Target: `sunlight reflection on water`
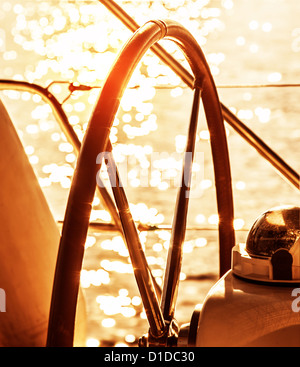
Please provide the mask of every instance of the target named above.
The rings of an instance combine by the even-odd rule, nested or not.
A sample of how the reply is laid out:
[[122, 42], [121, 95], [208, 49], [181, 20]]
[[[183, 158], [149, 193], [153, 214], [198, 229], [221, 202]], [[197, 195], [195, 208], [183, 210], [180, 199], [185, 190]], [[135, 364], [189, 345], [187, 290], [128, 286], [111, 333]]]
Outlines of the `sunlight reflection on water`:
[[[96, 87], [86, 91], [74, 91], [64, 103], [63, 107], [80, 140], [83, 138], [87, 123], [106, 76], [121, 47], [131, 34], [100, 3], [55, 1], [3, 1], [0, 7], [0, 18], [4, 27], [0, 30], [1, 77], [27, 81], [46, 86], [54, 80], [65, 81]], [[190, 113], [191, 93], [174, 73], [149, 52], [133, 75], [113, 125], [110, 137], [113, 144], [116, 162], [125, 167], [123, 173], [134, 219], [148, 225], [171, 224], [176, 190], [175, 180], [181, 173], [182, 152], [186, 142], [186, 126]], [[180, 22], [192, 32], [203, 48], [217, 84], [228, 84], [293, 82], [297, 72], [300, 34], [296, 18], [288, 24], [280, 21], [282, 12], [289, 14], [297, 3], [280, 1], [280, 9], [269, 11], [273, 1], [264, 1], [262, 11], [257, 13], [254, 3], [229, 0], [123, 1], [118, 2], [141, 24], [152, 18], [171, 18]], [[121, 344], [136, 345], [138, 338], [148, 329], [145, 315], [133, 276], [127, 249], [121, 236], [113, 234], [90, 233], [86, 242], [86, 251], [81, 279], [81, 284], [86, 295], [88, 315], [88, 346], [100, 346]], [[70, 187], [76, 159], [72, 146], [58, 128], [50, 108], [42, 102], [40, 97], [26, 92], [6, 91], [2, 95], [17, 125], [27, 154], [39, 177], [39, 181], [47, 196], [56, 219], [63, 218], [67, 194]], [[299, 168], [299, 159], [295, 157], [299, 137], [297, 92], [288, 89], [275, 92], [248, 89], [240, 90], [219, 89], [221, 97], [236, 114], [277, 148], [295, 168]], [[270, 206], [298, 201], [300, 195], [282, 182], [250, 148], [244, 146], [234, 132], [227, 128], [230, 149], [232, 153], [233, 181], [236, 210], [235, 229], [247, 229], [259, 214]], [[199, 231], [194, 229], [188, 232], [184, 249], [184, 258], [177, 315], [180, 322], [188, 322], [194, 306], [201, 301], [218, 274], [217, 232], [209, 230]], [[192, 201], [189, 216], [189, 226], [200, 225], [216, 229], [218, 221], [215, 204], [214, 180], [212, 175], [209, 142], [210, 137], [206, 125], [201, 122], [197, 138], [197, 150], [204, 153], [205, 172], [200, 182], [201, 192], [201, 206]], [[141, 241], [147, 252], [147, 259], [159, 284], [163, 283], [163, 272], [171, 231], [165, 229], [140, 233]], [[99, 198], [94, 199], [91, 220], [109, 222], [111, 215], [101, 207]], [[62, 102], [69, 94], [66, 84], [53, 84], [50, 90]], [[185, 58], [172, 43], [163, 41], [164, 47], [186, 66]], [[242, 231], [237, 234], [238, 240], [244, 241], [246, 232]], [[103, 167], [101, 174], [107, 184], [107, 174]], [[280, 44], [286, 55], [278, 55]], [[279, 61], [274, 63], [273, 46]], [[194, 178], [200, 177], [194, 164]], [[207, 280], [196, 280], [207, 274]], [[160, 152], [155, 161], [153, 157], [156, 152]], [[278, 33], [282, 38], [278, 45]]]

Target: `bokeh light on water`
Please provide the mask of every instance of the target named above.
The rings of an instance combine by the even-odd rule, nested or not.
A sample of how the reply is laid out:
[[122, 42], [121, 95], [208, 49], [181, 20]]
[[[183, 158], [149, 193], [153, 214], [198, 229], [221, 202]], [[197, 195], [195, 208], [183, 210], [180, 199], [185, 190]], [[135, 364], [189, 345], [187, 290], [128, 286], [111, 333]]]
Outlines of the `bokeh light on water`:
[[[267, 89], [239, 88], [220, 88], [234, 84], [297, 83], [300, 35], [296, 12], [297, 0], [281, 1], [197, 0], [117, 1], [140, 25], [153, 18], [170, 18], [178, 21], [191, 31], [203, 49], [219, 89], [221, 100], [242, 120], [259, 135], [293, 167], [299, 170], [299, 91], [294, 88]], [[104, 81], [119, 51], [131, 34], [124, 26], [97, 1], [15, 1], [3, 1], [0, 5], [0, 77], [36, 83], [45, 87], [54, 82], [49, 89], [61, 102], [70, 122], [81, 140]], [[162, 284], [170, 233], [167, 226], [171, 224], [177, 188], [175, 183], [181, 172], [182, 154], [186, 141], [192, 94], [169, 68], [148, 52], [133, 75], [112, 128], [110, 137], [114, 147], [114, 155], [126, 187], [134, 220], [150, 226], [160, 226], [164, 228], [140, 233], [141, 241], [158, 284]], [[147, 323], [124, 241], [120, 235], [89, 231], [80, 283], [86, 296], [88, 319], [88, 346], [122, 345], [136, 345], [139, 336], [147, 330]], [[193, 166], [194, 182], [192, 187], [200, 189], [190, 205], [182, 271], [179, 299], [176, 314], [179, 322], [189, 322], [194, 306], [202, 302], [207, 291], [217, 277], [218, 271], [217, 227], [218, 221], [208, 132], [205, 121], [201, 118], [197, 139], [197, 150], [204, 159]], [[7, 91], [0, 93], [17, 127], [29, 159], [35, 170], [56, 219], [62, 220], [76, 160], [75, 150], [60, 130], [49, 106], [42, 101], [40, 96], [26, 92]], [[247, 229], [261, 212], [275, 205], [299, 203], [299, 194], [279, 177], [266, 162], [233, 131], [226, 126], [232, 165], [237, 240], [244, 241]], [[95, 196], [91, 221], [111, 222], [110, 214], [101, 206], [99, 198]], [[164, 40], [161, 44], [178, 60], [187, 66], [183, 56], [174, 44]], [[66, 82], [92, 87], [75, 91], [71, 95]], [[104, 182], [109, 183], [104, 167], [101, 172]], [[199, 177], [203, 162], [204, 170]]]

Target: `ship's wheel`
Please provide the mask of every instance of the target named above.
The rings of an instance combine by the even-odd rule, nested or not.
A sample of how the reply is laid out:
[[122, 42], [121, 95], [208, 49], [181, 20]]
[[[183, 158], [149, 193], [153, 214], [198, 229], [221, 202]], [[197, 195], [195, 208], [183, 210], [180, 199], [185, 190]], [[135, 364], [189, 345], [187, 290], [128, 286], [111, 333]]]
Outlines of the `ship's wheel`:
[[[169, 346], [176, 337], [178, 330], [174, 317], [182, 255], [182, 247], [184, 239], [189, 198], [192, 162], [196, 134], [199, 103], [202, 99], [211, 139], [211, 147], [214, 166], [219, 223], [220, 263], [220, 274], [223, 275], [230, 267], [231, 250], [235, 243], [233, 224], [233, 205], [230, 167], [225, 129], [219, 100], [212, 76], [202, 51], [194, 37], [181, 25], [172, 21], [153, 20], [147, 23], [135, 32], [123, 48], [106, 80], [91, 118], [83, 141], [71, 187], [62, 232], [55, 275], [49, 322], [47, 346], [73, 346], [74, 324], [81, 269], [93, 198], [95, 193], [97, 173], [103, 161], [107, 166], [115, 201], [119, 214], [135, 276], [149, 323], [149, 345]], [[194, 98], [188, 133], [186, 152], [183, 169], [182, 184], [178, 192], [163, 288], [160, 303], [154, 286], [152, 277], [139, 238], [138, 232], [129, 209], [128, 203], [112, 154], [112, 149], [109, 139], [110, 129], [119, 107], [121, 98], [138, 63], [149, 48], [163, 38], [172, 39], [184, 53], [194, 75]]]

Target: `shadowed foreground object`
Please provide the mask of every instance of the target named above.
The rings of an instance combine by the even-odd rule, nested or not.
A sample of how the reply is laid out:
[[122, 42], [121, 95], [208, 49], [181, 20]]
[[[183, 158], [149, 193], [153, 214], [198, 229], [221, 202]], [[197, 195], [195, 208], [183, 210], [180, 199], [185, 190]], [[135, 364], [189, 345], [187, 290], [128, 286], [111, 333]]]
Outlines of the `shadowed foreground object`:
[[196, 335], [193, 341], [195, 346], [232, 347], [300, 347], [300, 325], [299, 304], [300, 284], [300, 208], [292, 206], [282, 206], [268, 210], [258, 217], [248, 234], [247, 244], [237, 244], [232, 251], [232, 269], [219, 280], [213, 287], [208, 294], [201, 310], [195, 310], [193, 314], [198, 316], [195, 323], [192, 318], [188, 335]]
[[[46, 342], [49, 312], [54, 273], [60, 234], [38, 182], [14, 127], [4, 106], [0, 100], [0, 134], [1, 138], [0, 151], [0, 172], [1, 176], [0, 209], [1, 224], [0, 239], [0, 256], [1, 260], [0, 275], [0, 285], [6, 295], [6, 312], [0, 312], [0, 346], [9, 347], [24, 347], [45, 346]], [[83, 298], [80, 292], [74, 345], [85, 345], [85, 315]]]
[[300, 347], [300, 321], [299, 312], [293, 312], [292, 307], [292, 303], [294, 300], [291, 295], [295, 285], [291, 287], [285, 286], [258, 284], [246, 281], [236, 277], [229, 271], [211, 290], [207, 296], [201, 312], [200, 320], [197, 326], [197, 337], [196, 346], [203, 347]]

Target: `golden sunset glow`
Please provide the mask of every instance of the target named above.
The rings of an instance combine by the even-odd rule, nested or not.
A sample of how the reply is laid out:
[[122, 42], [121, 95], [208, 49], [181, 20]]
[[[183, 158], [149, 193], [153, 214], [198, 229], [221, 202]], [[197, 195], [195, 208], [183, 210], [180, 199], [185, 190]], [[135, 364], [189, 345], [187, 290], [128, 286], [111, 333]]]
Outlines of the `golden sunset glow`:
[[[131, 1], [119, 0], [118, 4], [140, 25], [152, 19], [172, 19], [179, 22], [192, 33], [204, 52], [221, 99], [236, 116], [265, 140], [294, 167], [299, 170], [299, 103], [299, 88], [269, 88], [271, 84], [298, 83], [300, 42], [299, 18], [293, 15], [290, 21], [283, 21], [281, 12], [293, 12], [299, 5], [296, 0], [280, 2], [279, 10], [274, 7], [275, 1], [203, 0], [135, 0]], [[0, 69], [1, 79], [19, 80], [37, 84], [49, 90], [61, 104], [70, 124], [82, 143], [94, 108], [110, 70], [125, 43], [132, 34], [100, 1], [63, 0], [35, 1], [3, 0], [0, 5]], [[113, 153], [129, 203], [133, 219], [140, 230], [139, 237], [154, 278], [158, 285], [163, 285], [177, 193], [180, 186], [192, 103], [192, 93], [177, 74], [149, 50], [134, 72], [122, 99], [110, 132]], [[84, 246], [85, 252], [80, 284], [87, 301], [88, 325], [86, 346], [136, 346], [139, 338], [148, 328], [144, 307], [134, 279], [134, 273], [128, 249], [122, 234], [116, 231], [107, 231], [89, 230]], [[197, 132], [195, 157], [192, 169], [192, 184], [182, 264], [177, 312], [181, 323], [189, 322], [194, 306], [201, 303], [218, 275], [218, 217], [215, 196], [215, 184], [210, 145], [212, 136], [209, 132], [201, 105]], [[29, 161], [33, 167], [56, 220], [63, 221], [68, 196], [77, 161], [78, 154], [74, 146], [60, 129], [51, 108], [38, 94], [17, 90], [0, 90], [1, 96], [15, 124]], [[234, 226], [239, 241], [244, 241], [248, 230], [258, 214], [269, 207], [299, 201], [299, 193], [283, 181], [274, 171], [227, 123], [226, 129], [232, 168], [232, 183], [235, 203]], [[90, 222], [110, 224], [113, 217], [96, 192], [92, 207]], [[183, 54], [173, 41], [164, 40], [159, 43], [182, 65], [190, 70]], [[100, 175], [107, 189], [111, 193], [107, 168], [102, 164]], [[211, 277], [199, 284], [194, 280], [208, 273]], [[257, 11], [255, 5], [264, 3], [261, 11]], [[268, 88], [251, 87], [270, 84]]]

